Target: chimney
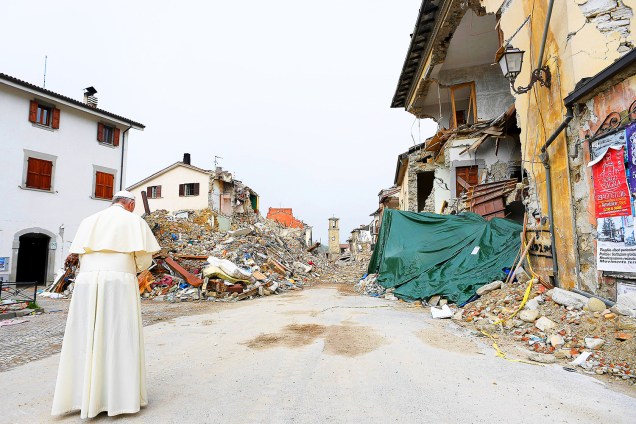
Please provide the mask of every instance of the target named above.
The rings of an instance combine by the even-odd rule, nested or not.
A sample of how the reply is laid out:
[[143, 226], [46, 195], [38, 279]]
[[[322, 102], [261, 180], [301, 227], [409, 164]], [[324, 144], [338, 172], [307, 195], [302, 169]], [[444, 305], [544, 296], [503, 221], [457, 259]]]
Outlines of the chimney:
[[189, 153], [184, 153], [183, 158], [183, 163], [189, 165], [191, 164], [191, 158]]
[[84, 89], [84, 103], [93, 108], [97, 108], [98, 101], [97, 97], [93, 96], [98, 92], [95, 88], [91, 86]]

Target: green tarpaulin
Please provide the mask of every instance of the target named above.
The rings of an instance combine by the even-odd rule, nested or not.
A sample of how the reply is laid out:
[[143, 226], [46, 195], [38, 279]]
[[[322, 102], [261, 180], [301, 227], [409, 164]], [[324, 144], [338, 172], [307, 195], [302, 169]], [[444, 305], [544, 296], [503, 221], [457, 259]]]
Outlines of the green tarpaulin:
[[477, 288], [492, 281], [505, 278], [504, 268], [511, 266], [520, 248], [521, 225], [503, 218], [495, 218], [489, 221], [474, 213], [466, 213], [459, 215], [442, 215], [430, 213], [416, 213], [385, 209], [378, 238], [369, 267], [369, 273], [378, 273], [378, 283], [387, 288], [395, 287], [395, 295], [406, 300], [427, 299], [434, 295], [443, 295], [452, 302], [462, 304], [475, 294]]

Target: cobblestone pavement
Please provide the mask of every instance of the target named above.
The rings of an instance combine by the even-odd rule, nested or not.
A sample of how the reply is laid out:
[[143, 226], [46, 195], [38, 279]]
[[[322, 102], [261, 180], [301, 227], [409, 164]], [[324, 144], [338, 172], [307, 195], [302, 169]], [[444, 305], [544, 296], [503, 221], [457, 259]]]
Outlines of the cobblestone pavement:
[[[13, 325], [0, 327], [0, 372], [6, 371], [26, 363], [44, 358], [59, 352], [61, 348], [70, 300], [66, 299], [56, 299], [40, 298], [37, 303], [45, 309], [46, 313], [23, 317], [27, 322]], [[165, 302], [156, 302], [152, 300], [143, 300], [142, 305], [142, 317], [144, 326], [182, 316], [207, 313], [234, 305], [217, 302], [192, 302], [173, 304]]]

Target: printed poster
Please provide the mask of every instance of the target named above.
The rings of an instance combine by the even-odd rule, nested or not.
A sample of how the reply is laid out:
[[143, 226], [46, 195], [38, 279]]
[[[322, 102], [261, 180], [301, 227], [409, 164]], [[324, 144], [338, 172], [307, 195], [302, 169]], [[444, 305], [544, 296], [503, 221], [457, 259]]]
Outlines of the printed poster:
[[636, 122], [629, 125], [625, 130], [626, 134], [627, 149], [628, 155], [628, 164], [627, 168], [628, 172], [628, 184], [632, 193], [636, 193]]
[[7, 257], [0, 257], [0, 272], [4, 272], [8, 271], [9, 258]]
[[597, 269], [605, 271], [630, 272], [636, 272], [636, 242], [634, 234], [634, 218], [630, 215], [628, 216], [600, 218], [597, 221]]
[[617, 147], [626, 146], [626, 141], [625, 139], [626, 135], [626, 131], [619, 131], [614, 133], [613, 133], [592, 141], [590, 143], [590, 153], [592, 161], [596, 161], [600, 156], [605, 153], [608, 148], [612, 146]]
[[595, 214], [596, 218], [616, 217], [620, 216], [631, 215], [631, 204], [629, 188], [628, 188], [624, 162], [624, 147], [610, 146], [593, 161], [588, 164], [592, 167], [594, 183], [595, 209]]

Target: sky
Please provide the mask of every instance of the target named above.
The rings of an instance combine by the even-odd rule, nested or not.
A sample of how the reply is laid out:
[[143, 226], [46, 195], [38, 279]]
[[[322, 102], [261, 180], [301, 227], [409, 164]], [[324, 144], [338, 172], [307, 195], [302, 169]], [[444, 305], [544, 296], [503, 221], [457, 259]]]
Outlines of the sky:
[[246, 1], [100, 1], [39, 1], [5, 2], [0, 30], [0, 72], [42, 86], [45, 55], [47, 59], [46, 88], [81, 101], [84, 87], [93, 86], [98, 90], [99, 107], [146, 125], [145, 131], [131, 131], [126, 182], [128, 186], [183, 158], [183, 153], [190, 153], [193, 165], [207, 169], [214, 168], [214, 156], [220, 156], [219, 165], [259, 193], [261, 213], [266, 214], [269, 207], [293, 207], [294, 215], [314, 227], [314, 239], [327, 243], [327, 219], [332, 216], [340, 217], [340, 241], [344, 242], [353, 228], [371, 222], [370, 214], [378, 208], [378, 191], [393, 184], [397, 155], [431, 135], [437, 126], [430, 120], [417, 121], [403, 109], [389, 108], [422, 0], [324, 0], [320, 2], [295, 0]]

